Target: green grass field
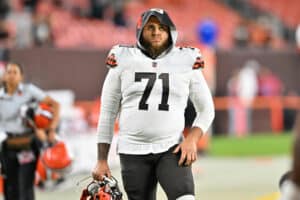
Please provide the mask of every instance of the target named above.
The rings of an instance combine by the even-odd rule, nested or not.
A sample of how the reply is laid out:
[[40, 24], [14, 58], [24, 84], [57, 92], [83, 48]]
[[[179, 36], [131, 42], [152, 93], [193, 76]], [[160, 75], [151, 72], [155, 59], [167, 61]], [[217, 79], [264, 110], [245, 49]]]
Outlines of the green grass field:
[[215, 156], [220, 157], [220, 156], [231, 157], [236, 157], [259, 156], [268, 156], [287, 155], [290, 153], [292, 144], [293, 137], [290, 132], [285, 132], [277, 135], [270, 133], [266, 133], [254, 134], [241, 138], [232, 137], [224, 136], [216, 136], [212, 137], [210, 147], [207, 153], [211, 156]]

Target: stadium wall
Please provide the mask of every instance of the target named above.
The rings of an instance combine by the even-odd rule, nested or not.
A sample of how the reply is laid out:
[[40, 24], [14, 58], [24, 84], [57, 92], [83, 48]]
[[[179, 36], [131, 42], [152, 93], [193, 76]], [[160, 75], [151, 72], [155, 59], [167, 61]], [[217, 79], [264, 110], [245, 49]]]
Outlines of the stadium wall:
[[32, 49], [19, 49], [11, 50], [9, 54], [10, 59], [23, 64], [26, 76], [25, 79], [28, 82], [32, 82], [47, 90], [60, 89], [69, 89], [74, 91], [76, 100], [94, 100], [98, 96], [100, 96], [102, 86], [107, 70], [105, 66], [105, 62], [107, 51], [103, 50], [102, 51], [92, 50], [64, 50], [49, 48], [36, 48]]
[[[243, 66], [247, 60], [256, 60], [263, 66], [269, 68], [281, 79], [284, 84], [284, 95], [287, 95], [291, 91], [300, 94], [299, 73], [300, 75], [300, 53], [292, 49], [288, 50], [273, 50], [252, 48], [254, 49], [239, 49], [224, 51], [226, 50], [219, 50], [216, 54], [217, 61], [216, 68], [216, 91], [215, 96], [227, 96], [227, 83], [233, 72], [243, 67]], [[252, 132], [257, 132], [272, 131], [271, 123], [270, 122], [271, 110], [267, 107], [264, 109], [255, 109], [252, 113]], [[214, 123], [214, 132], [219, 133], [226, 133], [228, 129], [228, 114], [227, 110], [216, 110], [216, 117]]]
[[[32, 82], [47, 90], [58, 89], [70, 89], [74, 91], [77, 101], [89, 101], [94, 100], [100, 95], [102, 86], [107, 70], [104, 64], [108, 50], [65, 50], [50, 48], [36, 48], [32, 49], [14, 49], [9, 52], [10, 59], [24, 64], [25, 71], [27, 81]], [[248, 59], [252, 59], [256, 60], [263, 65], [269, 68], [283, 80], [286, 91], [294, 90], [300, 94], [300, 84], [298, 84], [298, 77], [300, 73], [300, 54], [293, 50], [277, 51], [265, 49], [238, 49], [236, 50], [216, 50], [216, 87], [215, 96], [226, 96], [226, 85], [233, 71], [242, 67]], [[266, 109], [261, 109], [253, 111], [253, 131], [257, 132], [264, 131], [270, 131], [270, 110]], [[226, 110], [217, 110], [214, 125], [214, 133], [227, 133], [227, 128], [228, 114]]]

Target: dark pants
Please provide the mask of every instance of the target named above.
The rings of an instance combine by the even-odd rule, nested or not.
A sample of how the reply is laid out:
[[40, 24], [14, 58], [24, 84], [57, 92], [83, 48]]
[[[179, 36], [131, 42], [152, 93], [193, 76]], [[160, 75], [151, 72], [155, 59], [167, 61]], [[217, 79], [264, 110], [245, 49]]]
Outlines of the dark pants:
[[156, 200], [156, 193], [157, 183], [159, 182], [166, 194], [169, 200], [174, 200], [179, 197], [185, 195], [189, 194], [194, 195], [194, 183], [192, 174], [191, 167], [186, 167], [178, 166], [180, 155], [171, 153], [175, 147], [173, 147], [166, 152], [157, 154], [137, 155], [120, 154], [121, 167], [123, 184], [129, 200]]
[[34, 160], [25, 164], [20, 164], [18, 160], [17, 155], [23, 150], [13, 150], [8, 148], [4, 145], [3, 149], [1, 153], [1, 158], [2, 170], [4, 177], [4, 200], [35, 200], [34, 193], [34, 182], [36, 165], [39, 152], [35, 147], [31, 150], [35, 156]]

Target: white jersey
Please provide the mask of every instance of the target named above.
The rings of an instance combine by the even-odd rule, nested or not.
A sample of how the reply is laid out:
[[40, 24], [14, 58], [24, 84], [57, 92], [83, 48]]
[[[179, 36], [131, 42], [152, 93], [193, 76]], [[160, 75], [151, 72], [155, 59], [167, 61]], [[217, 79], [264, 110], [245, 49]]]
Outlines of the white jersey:
[[101, 108], [98, 126], [98, 143], [111, 143], [113, 135], [113, 129], [115, 120], [119, 113], [119, 126], [118, 149], [118, 153], [135, 154], [159, 153], [167, 150], [172, 146], [179, 143], [182, 138], [182, 132], [184, 128], [184, 113], [189, 96], [193, 104], [197, 114], [195, 119], [193, 125], [200, 128], [206, 133], [214, 117], [214, 108], [212, 98], [209, 89], [200, 69], [202, 62], [199, 50], [192, 48], [180, 48], [174, 47], [169, 52], [164, 54], [156, 59], [152, 59], [143, 54], [139, 48], [133, 47], [128, 47], [116, 46], [110, 51], [108, 59], [110, 69], [106, 77], [103, 87], [101, 99]]

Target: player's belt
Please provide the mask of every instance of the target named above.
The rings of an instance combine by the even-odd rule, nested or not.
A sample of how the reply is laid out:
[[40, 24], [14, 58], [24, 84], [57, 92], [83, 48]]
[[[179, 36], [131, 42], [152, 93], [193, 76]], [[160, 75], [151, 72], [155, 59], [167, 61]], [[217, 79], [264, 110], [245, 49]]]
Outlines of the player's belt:
[[29, 149], [31, 148], [31, 144], [33, 136], [33, 133], [17, 134], [9, 133], [7, 134], [8, 138], [6, 140], [6, 146], [8, 149], [19, 150]]

